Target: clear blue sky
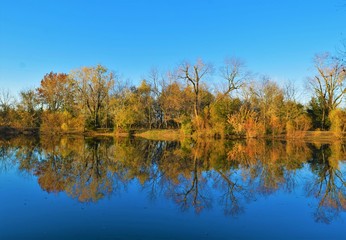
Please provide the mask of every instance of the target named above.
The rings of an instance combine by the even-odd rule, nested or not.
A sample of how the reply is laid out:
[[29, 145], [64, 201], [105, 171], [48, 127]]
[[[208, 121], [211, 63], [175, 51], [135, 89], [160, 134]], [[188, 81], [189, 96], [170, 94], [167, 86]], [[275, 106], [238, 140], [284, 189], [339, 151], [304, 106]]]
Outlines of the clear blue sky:
[[245, 60], [250, 70], [269, 75], [278, 81], [292, 80], [302, 85], [307, 76], [311, 73], [312, 59], [315, 53], [334, 50], [344, 37], [346, 25], [346, 0], [340, 0], [220, 0], [115, 0], [111, 1], [97, 0], [93, 1], [55, 0], [0, 0], [0, 88], [9, 89], [13, 92], [38, 86], [44, 74], [50, 72], [68, 72], [81, 66], [92, 66], [100, 63], [137, 83], [154, 65], [163, 69], [174, 68], [183, 60], [194, 60], [199, 57], [218, 66], [226, 56], [236, 56]]

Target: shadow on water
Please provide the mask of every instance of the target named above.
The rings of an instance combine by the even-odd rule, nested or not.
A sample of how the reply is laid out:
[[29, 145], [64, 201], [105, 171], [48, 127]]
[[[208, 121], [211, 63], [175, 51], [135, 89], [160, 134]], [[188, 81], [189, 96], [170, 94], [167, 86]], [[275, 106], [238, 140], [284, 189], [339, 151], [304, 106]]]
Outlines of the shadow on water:
[[260, 197], [274, 194], [278, 191], [290, 193], [299, 187], [303, 186], [305, 197], [314, 201], [314, 217], [317, 222], [329, 223], [346, 210], [346, 200], [345, 169], [346, 145], [341, 142], [330, 144], [317, 144], [294, 141], [290, 142], [259, 140], [237, 141], [172, 142], [154, 141], [139, 139], [88, 138], [68, 136], [53, 138], [43, 136], [39, 139], [19, 138], [0, 140], [0, 173], [15, 168], [24, 173], [35, 176], [41, 188], [48, 193], [64, 192], [70, 197], [81, 202], [96, 202], [103, 198], [123, 192], [134, 181], [139, 183], [141, 188], [153, 201], [160, 196], [172, 201], [183, 211], [193, 209], [197, 214], [218, 204], [223, 210], [225, 215], [236, 216], [245, 212], [245, 206]]

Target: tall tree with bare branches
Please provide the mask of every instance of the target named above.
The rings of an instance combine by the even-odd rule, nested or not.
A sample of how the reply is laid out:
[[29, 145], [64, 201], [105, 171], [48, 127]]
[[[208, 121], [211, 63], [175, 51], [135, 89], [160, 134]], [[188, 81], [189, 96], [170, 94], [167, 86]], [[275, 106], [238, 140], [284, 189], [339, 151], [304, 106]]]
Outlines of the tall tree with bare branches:
[[312, 78], [309, 79], [309, 83], [316, 96], [315, 96], [320, 106], [322, 114], [321, 123], [321, 128], [325, 129], [326, 120], [327, 120], [329, 112], [335, 109], [339, 106], [343, 99], [346, 92], [346, 76], [345, 67], [341, 59], [330, 55], [329, 53], [325, 53], [320, 55], [316, 55], [314, 60], [316, 72], [316, 75]]
[[5, 125], [9, 126], [10, 125], [12, 120], [10, 114], [11, 116], [11, 110], [14, 108], [15, 104], [15, 100], [13, 96], [11, 94], [9, 90], [0, 89], [0, 126]]
[[223, 91], [223, 95], [227, 95], [231, 93], [232, 91], [240, 89], [246, 82], [250, 77], [250, 72], [246, 70], [245, 65], [245, 63], [241, 60], [237, 58], [229, 58], [224, 61], [224, 65], [220, 69], [220, 74], [223, 79], [227, 81], [227, 86], [224, 92]]
[[195, 117], [199, 117], [200, 90], [201, 80], [205, 77], [212, 72], [212, 66], [213, 65], [204, 63], [202, 59], [198, 59], [196, 63], [193, 65], [189, 64], [191, 63], [186, 62], [181, 65], [179, 69], [179, 78], [186, 80], [188, 83], [192, 85], [195, 97], [194, 106], [194, 111]]

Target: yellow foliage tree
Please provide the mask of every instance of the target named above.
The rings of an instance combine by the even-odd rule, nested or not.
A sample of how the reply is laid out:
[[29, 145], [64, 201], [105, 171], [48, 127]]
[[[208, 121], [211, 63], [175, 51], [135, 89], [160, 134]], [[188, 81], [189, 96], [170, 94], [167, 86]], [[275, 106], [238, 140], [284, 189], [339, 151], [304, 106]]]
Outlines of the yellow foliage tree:
[[228, 119], [228, 123], [231, 124], [234, 130], [235, 134], [243, 136], [245, 136], [248, 138], [263, 136], [265, 133], [265, 129], [264, 124], [259, 121], [258, 113], [252, 109], [251, 109], [247, 106], [243, 105], [237, 113], [230, 115]]
[[333, 109], [329, 114], [329, 118], [331, 122], [331, 131], [333, 131], [336, 136], [336, 137], [341, 138], [346, 127], [346, 112], [340, 109]]
[[55, 112], [45, 111], [42, 115], [42, 122], [40, 127], [40, 131], [44, 133], [55, 134], [66, 132], [81, 131], [83, 131], [84, 127], [84, 120], [82, 116], [77, 117], [73, 117], [71, 114], [66, 111], [62, 112]]
[[311, 128], [311, 120], [307, 115], [303, 114], [299, 116], [286, 122], [286, 136], [289, 137], [302, 137], [305, 133], [305, 132]]

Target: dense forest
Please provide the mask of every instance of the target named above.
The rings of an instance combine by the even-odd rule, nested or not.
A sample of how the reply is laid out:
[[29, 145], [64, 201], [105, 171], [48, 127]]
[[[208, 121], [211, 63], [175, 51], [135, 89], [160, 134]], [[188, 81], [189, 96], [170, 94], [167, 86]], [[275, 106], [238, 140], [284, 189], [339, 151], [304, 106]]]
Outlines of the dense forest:
[[56, 134], [61, 133], [82, 132], [103, 129], [107, 129], [119, 133], [148, 129], [179, 129], [181, 134], [188, 135], [226, 138], [231, 136], [244, 137], [278, 136], [299, 137], [309, 130], [331, 130], [340, 138], [346, 127], [346, 111], [343, 107], [346, 77], [345, 50], [333, 55], [328, 53], [316, 55], [313, 62], [315, 74], [307, 79], [311, 98], [305, 105], [298, 101], [296, 96], [297, 88], [292, 84], [280, 85], [269, 77], [251, 73], [242, 61], [236, 58], [227, 59], [222, 67], [216, 67], [200, 59], [193, 63], [184, 62], [172, 71], [162, 72], [157, 69], [152, 69], [137, 87], [121, 80], [120, 76], [101, 65], [80, 68], [72, 71], [68, 74], [51, 72], [46, 74], [37, 88], [21, 91], [17, 100], [9, 91], [2, 90], [0, 96], [0, 127], [15, 129], [38, 129], [42, 132]]

